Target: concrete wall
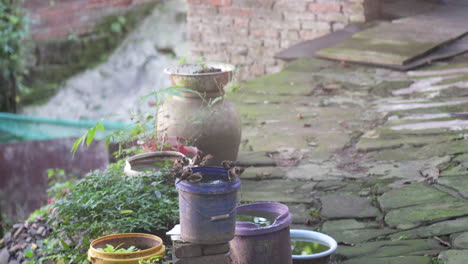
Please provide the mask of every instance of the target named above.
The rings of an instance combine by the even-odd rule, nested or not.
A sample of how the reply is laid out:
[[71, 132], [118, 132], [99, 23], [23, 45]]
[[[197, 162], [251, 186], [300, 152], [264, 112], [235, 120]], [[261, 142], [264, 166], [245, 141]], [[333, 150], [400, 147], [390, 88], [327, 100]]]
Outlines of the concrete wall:
[[191, 43], [191, 51], [194, 57], [203, 56], [208, 60], [229, 62], [240, 66], [239, 79], [244, 80], [257, 76], [278, 71], [282, 67], [282, 62], [274, 59], [273, 55], [279, 51], [302, 41], [319, 37], [336, 30], [341, 29], [350, 23], [366, 21], [378, 16], [378, 0], [187, 0], [189, 5], [188, 14], [189, 36]]

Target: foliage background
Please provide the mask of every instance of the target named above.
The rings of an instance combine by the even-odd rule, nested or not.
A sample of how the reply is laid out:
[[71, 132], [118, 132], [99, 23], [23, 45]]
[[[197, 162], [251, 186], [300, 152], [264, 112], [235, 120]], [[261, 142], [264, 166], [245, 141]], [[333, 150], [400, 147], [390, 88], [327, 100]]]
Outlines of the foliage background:
[[22, 2], [19, 0], [1, 0], [0, 3], [0, 83], [0, 111], [15, 112], [16, 110], [16, 90], [21, 84], [21, 76], [24, 72], [23, 49], [22, 42], [27, 33], [27, 19], [23, 11], [18, 5]]

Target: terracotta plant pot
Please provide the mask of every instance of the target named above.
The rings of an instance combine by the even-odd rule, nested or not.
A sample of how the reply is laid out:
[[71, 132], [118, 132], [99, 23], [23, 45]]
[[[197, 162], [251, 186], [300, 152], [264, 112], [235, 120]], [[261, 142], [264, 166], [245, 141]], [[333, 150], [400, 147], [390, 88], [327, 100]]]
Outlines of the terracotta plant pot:
[[[118, 234], [101, 237], [91, 242], [88, 252], [88, 260], [93, 264], [113, 264], [117, 263], [124, 264], [138, 264], [142, 260], [147, 260], [153, 258], [153, 257], [160, 258], [164, 257], [165, 253], [165, 247], [160, 237], [148, 234], [134, 233], [126, 233], [124, 234]], [[123, 253], [111, 252], [104, 252], [97, 249], [100, 248], [105, 248], [108, 244], [115, 247], [119, 246], [121, 248], [128, 248], [132, 245], [141, 250], [134, 252], [127, 252]]]
[[197, 73], [195, 72], [202, 70], [202, 66], [192, 64], [170, 67], [165, 70], [173, 84], [188, 89], [195, 91], [193, 92], [185, 92], [180, 96], [174, 96], [164, 101], [163, 105], [159, 108], [157, 130], [160, 136], [175, 136], [186, 138], [188, 145], [193, 145], [203, 152], [204, 155], [210, 154], [215, 157], [208, 162], [207, 166], [219, 166], [223, 160], [237, 160], [237, 156], [241, 137], [241, 127], [239, 115], [233, 104], [224, 98], [224, 86], [231, 80], [234, 68], [232, 65], [219, 63], [206, 63], [205, 68], [216, 68], [221, 70], [217, 72]]

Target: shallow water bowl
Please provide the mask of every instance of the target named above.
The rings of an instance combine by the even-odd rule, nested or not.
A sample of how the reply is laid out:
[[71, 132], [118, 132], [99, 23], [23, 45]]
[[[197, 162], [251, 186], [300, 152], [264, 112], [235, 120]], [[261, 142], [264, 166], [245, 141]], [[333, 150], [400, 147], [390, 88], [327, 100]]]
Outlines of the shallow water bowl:
[[307, 255], [292, 255], [293, 260], [293, 264], [327, 264], [329, 261], [331, 255], [336, 251], [337, 247], [337, 242], [331, 237], [325, 234], [318, 232], [306, 230], [298, 229], [291, 229], [290, 234], [291, 240], [318, 243], [327, 247], [328, 247], [328, 250], [321, 252], [313, 254]]
[[125, 164], [124, 171], [125, 175], [131, 177], [144, 175], [145, 171], [150, 170], [154, 170], [161, 169], [161, 166], [165, 166], [166, 162], [171, 166], [177, 158], [186, 157], [182, 153], [174, 151], [159, 151], [155, 152], [138, 154], [127, 159]]

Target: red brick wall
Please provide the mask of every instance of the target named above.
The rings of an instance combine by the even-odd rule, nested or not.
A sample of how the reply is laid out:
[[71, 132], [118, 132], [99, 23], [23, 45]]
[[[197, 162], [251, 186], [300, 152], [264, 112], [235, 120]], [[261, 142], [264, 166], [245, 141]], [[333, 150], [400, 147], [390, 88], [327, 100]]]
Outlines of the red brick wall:
[[195, 57], [200, 56], [206, 57], [208, 60], [229, 62], [237, 65], [240, 70], [238, 78], [244, 80], [267, 73], [278, 71], [282, 66], [282, 62], [273, 58], [274, 54], [283, 49], [305, 40], [312, 39], [342, 28], [353, 22], [362, 22], [370, 19], [377, 14], [379, 0], [187, 0], [189, 5], [188, 14], [189, 37], [191, 42], [191, 52]]
[[71, 33], [81, 35], [93, 31], [93, 28], [107, 16], [122, 13], [142, 3], [153, 2], [159, 0], [26, 0], [23, 5], [28, 12], [31, 23], [30, 30], [30, 39], [35, 40], [43, 40], [65, 38]]

